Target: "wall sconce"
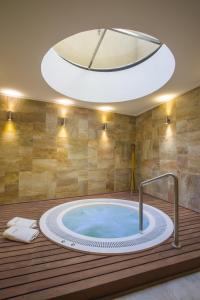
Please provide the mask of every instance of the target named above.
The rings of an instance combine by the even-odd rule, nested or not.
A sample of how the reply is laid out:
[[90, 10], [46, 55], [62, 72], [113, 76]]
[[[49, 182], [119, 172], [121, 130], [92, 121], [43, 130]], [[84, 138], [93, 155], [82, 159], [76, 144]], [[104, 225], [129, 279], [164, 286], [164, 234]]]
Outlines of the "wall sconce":
[[12, 111], [8, 111], [7, 115], [7, 119], [8, 121], [12, 121]]
[[166, 116], [164, 124], [167, 125], [169, 125], [171, 122], [170, 118], [168, 117], [170, 116]]
[[102, 130], [107, 131], [108, 129], [108, 123], [103, 123]]
[[67, 118], [63, 117], [62, 117], [58, 119], [58, 122], [60, 126], [66, 127], [67, 123]]

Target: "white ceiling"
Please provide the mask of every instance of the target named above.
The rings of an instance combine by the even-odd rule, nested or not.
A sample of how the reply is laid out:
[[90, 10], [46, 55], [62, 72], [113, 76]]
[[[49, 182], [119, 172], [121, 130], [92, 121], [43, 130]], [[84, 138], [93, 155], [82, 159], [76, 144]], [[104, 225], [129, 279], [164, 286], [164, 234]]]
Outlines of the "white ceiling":
[[[165, 94], [172, 94], [179, 95], [199, 85], [200, 81], [200, 12], [200, 0], [189, 1], [175, 0], [123, 0], [83, 0], [0, 0], [0, 88], [12, 88], [21, 91], [26, 98], [49, 101], [53, 101], [63, 96], [50, 88], [43, 79], [40, 71], [42, 58], [49, 48], [61, 40], [75, 33], [96, 28], [126, 28], [146, 33], [156, 37], [168, 46], [174, 54], [176, 62], [175, 73], [170, 81], [158, 91], [148, 96], [136, 100], [112, 104], [116, 112], [127, 114], [137, 115], [157, 105], [156, 97]], [[98, 104], [79, 101], [75, 101], [75, 105], [91, 108], [97, 108]]]

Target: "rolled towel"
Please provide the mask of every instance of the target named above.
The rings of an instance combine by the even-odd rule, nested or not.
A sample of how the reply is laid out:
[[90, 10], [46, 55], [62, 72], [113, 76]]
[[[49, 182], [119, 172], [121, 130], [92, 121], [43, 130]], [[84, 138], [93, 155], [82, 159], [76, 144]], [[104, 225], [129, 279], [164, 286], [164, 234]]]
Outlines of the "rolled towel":
[[26, 228], [19, 226], [12, 226], [5, 230], [3, 233], [4, 238], [6, 238], [14, 241], [18, 241], [26, 243], [30, 243], [33, 240], [39, 235], [39, 231], [35, 229], [30, 228]]
[[9, 221], [8, 220], [7, 227], [16, 226], [24, 227], [33, 228], [37, 227], [37, 221], [35, 220], [19, 217], [14, 217], [14, 218]]

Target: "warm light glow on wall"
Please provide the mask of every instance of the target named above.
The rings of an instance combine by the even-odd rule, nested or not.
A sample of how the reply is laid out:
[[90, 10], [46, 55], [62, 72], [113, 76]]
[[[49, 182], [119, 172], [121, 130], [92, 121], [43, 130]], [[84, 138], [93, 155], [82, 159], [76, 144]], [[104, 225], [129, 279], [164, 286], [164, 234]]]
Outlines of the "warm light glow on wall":
[[25, 96], [22, 93], [16, 90], [12, 89], [7, 89], [8, 88], [4, 89], [0, 89], [0, 94], [1, 94], [6, 97], [5, 99], [7, 102], [7, 111], [15, 112], [17, 103], [18, 103], [19, 98], [23, 98]]
[[1, 89], [0, 92], [2, 94], [9, 97], [19, 98], [24, 96], [22, 93], [16, 90], [12, 89], [4, 88], [5, 89]]
[[171, 137], [173, 133], [172, 130], [171, 126], [169, 126], [171, 125], [167, 126], [166, 131], [166, 136], [167, 138]]
[[60, 138], [67, 138], [68, 134], [67, 136], [67, 130], [65, 126], [59, 126], [58, 133], [57, 137], [58, 136]]
[[106, 123], [107, 121], [107, 117], [105, 113], [103, 114], [102, 115], [102, 123]]
[[102, 133], [101, 138], [101, 142], [105, 143], [104, 144], [104, 148], [106, 148], [108, 140], [110, 140], [108, 138], [107, 131], [103, 130]]
[[102, 111], [107, 112], [113, 111], [115, 109], [111, 106], [100, 106], [99, 105], [98, 110]]
[[62, 106], [59, 110], [59, 114], [61, 118], [65, 118], [67, 113], [67, 109], [63, 107]]
[[172, 111], [172, 106], [173, 106], [171, 102], [170, 102], [166, 104], [166, 115], [169, 116], [171, 115]]
[[63, 105], [59, 107], [59, 114], [61, 118], [66, 118], [67, 110], [67, 108], [63, 106], [69, 106], [74, 104], [74, 102], [72, 100], [64, 98], [60, 98], [60, 99], [55, 100], [55, 103], [61, 105]]
[[7, 140], [8, 141], [13, 141], [17, 139], [16, 130], [15, 124], [11, 121], [7, 121], [5, 124], [4, 129], [3, 127], [2, 135], [3, 139]]
[[167, 102], [175, 98], [177, 96], [174, 94], [163, 94], [165, 95], [161, 95], [155, 98], [156, 102], [162, 103]]

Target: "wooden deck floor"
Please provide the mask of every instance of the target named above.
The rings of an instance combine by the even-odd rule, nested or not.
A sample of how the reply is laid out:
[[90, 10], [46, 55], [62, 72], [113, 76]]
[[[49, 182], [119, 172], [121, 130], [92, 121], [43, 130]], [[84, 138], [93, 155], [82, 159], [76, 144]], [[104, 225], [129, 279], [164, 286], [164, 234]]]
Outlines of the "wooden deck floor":
[[[180, 212], [180, 237], [182, 248], [177, 250], [172, 248], [171, 243], [171, 239], [160, 245], [152, 249], [133, 254], [117, 255], [107, 256], [81, 253], [63, 248], [53, 243], [41, 235], [31, 244], [23, 244], [5, 240], [0, 236], [0, 299], [33, 300], [54, 299], [52, 298], [67, 299], [95, 299], [107, 296], [111, 296], [116, 293], [135, 288], [196, 268], [200, 266], [200, 214], [181, 207]], [[67, 201], [63, 199], [59, 200], [42, 201], [0, 206], [0, 228], [1, 232], [5, 229], [5, 225], [8, 220], [15, 216], [29, 217], [39, 219], [42, 213], [51, 207]], [[172, 205], [164, 201], [145, 196], [145, 202], [161, 209], [172, 216]], [[100, 196], [117, 198], [130, 199], [130, 194], [125, 192]], [[135, 200], [138, 198], [134, 196]]]

